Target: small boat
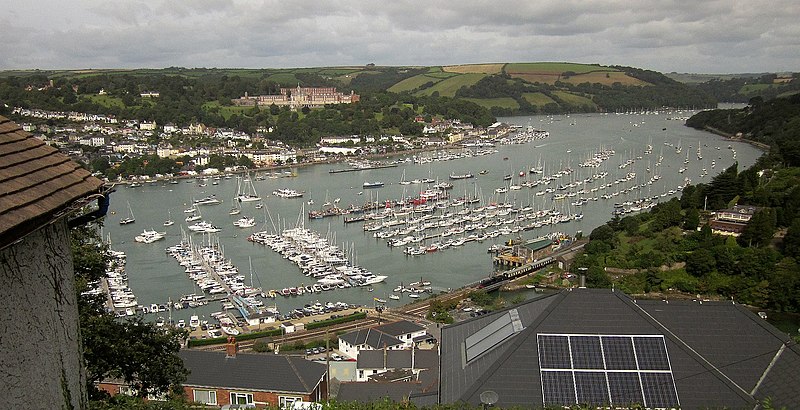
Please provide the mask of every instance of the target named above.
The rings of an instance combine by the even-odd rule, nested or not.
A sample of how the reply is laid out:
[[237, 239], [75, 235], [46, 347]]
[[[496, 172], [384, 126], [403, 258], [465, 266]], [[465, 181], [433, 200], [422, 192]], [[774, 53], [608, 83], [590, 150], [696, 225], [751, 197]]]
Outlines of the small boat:
[[416, 293], [409, 293], [408, 296], [410, 298], [419, 298], [419, 295]]
[[168, 218], [167, 220], [163, 222], [163, 226], [170, 226], [174, 225], [174, 222], [171, 217], [171, 211], [168, 210]]
[[376, 188], [383, 187], [384, 185], [384, 183], [379, 181], [371, 182], [365, 181], [362, 186], [364, 187], [362, 188]]
[[394, 300], [399, 300], [400, 298], [399, 296], [394, 294], [390, 294], [389, 297], [389, 299]]

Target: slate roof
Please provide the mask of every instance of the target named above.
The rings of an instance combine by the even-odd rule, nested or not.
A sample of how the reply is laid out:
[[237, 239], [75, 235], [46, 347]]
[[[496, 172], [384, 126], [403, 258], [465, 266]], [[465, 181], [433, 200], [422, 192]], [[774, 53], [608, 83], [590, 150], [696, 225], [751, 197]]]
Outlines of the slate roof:
[[104, 184], [55, 148], [48, 146], [41, 140], [22, 130], [20, 126], [0, 115], [0, 249], [16, 240], [48, 223], [75, 201], [94, 193], [98, 193]]
[[545, 333], [595, 335], [663, 335], [681, 408], [753, 408], [756, 403], [769, 395], [777, 407], [799, 408], [800, 377], [797, 371], [800, 366], [800, 350], [794, 342], [744, 307], [728, 302], [662, 301], [637, 301], [620, 292], [604, 289], [575, 289], [529, 301], [514, 307], [518, 312], [524, 329], [470, 362], [466, 362], [463, 344], [466, 338], [507, 312], [501, 311], [443, 328], [441, 340], [440, 402], [448, 404], [460, 400], [478, 405], [480, 392], [492, 389], [498, 393], [501, 407], [517, 405], [526, 407], [543, 404], [537, 335]]
[[183, 386], [253, 390], [275, 392], [285, 392], [303, 394], [311, 394], [323, 379], [326, 371], [326, 365], [295, 357], [280, 355], [269, 355], [238, 353], [235, 358], [226, 358], [226, 353], [222, 352], [198, 350], [183, 350], [178, 353], [190, 373]]
[[396, 337], [401, 335], [408, 334], [425, 330], [425, 327], [419, 325], [415, 323], [405, 320], [389, 323], [379, 326], [372, 328]]
[[354, 346], [365, 344], [375, 349], [382, 349], [384, 346], [391, 347], [404, 344], [404, 343], [395, 337], [375, 329], [369, 328], [371, 329], [361, 329], [342, 335], [339, 338]]
[[[358, 369], [378, 369], [384, 367], [384, 351], [382, 350], [365, 350], [360, 352], [357, 362]], [[386, 367], [392, 369], [411, 368], [412, 362], [412, 350], [386, 350]], [[438, 351], [431, 349], [413, 349], [413, 360], [415, 368], [431, 368], [438, 367]]]

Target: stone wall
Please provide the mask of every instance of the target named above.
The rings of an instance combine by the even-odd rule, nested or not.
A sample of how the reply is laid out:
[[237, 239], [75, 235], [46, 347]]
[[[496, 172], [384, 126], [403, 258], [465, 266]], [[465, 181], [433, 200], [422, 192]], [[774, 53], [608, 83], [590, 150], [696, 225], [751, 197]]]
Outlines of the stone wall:
[[87, 402], [85, 379], [78, 324], [78, 314], [68, 230], [64, 218], [35, 232], [0, 252], [0, 352], [0, 391], [4, 392], [3, 408], [35, 408], [76, 409], [85, 408]]

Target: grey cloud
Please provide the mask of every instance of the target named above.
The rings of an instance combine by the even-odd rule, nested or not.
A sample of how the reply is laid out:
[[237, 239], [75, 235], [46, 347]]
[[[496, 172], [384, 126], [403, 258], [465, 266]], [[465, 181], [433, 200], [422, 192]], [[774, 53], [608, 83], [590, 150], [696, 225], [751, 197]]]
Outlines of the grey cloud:
[[[629, 65], [662, 71], [751, 72], [795, 69], [799, 65], [798, 48], [800, 6], [791, 0], [716, 1], [646, 0], [635, 2], [610, 0], [477, 1], [459, 2], [436, 0], [426, 2], [399, 0], [391, 2], [244, 0], [84, 0], [67, 5], [57, 0], [42, 0], [38, 6], [17, 6], [5, 18], [3, 41], [0, 50], [6, 58], [0, 60], [0, 68], [165, 67], [176, 65], [191, 67], [293, 67], [374, 63], [390, 65], [429, 65], [490, 62], [545, 61], [569, 61]], [[54, 13], [39, 13], [44, 8]]]

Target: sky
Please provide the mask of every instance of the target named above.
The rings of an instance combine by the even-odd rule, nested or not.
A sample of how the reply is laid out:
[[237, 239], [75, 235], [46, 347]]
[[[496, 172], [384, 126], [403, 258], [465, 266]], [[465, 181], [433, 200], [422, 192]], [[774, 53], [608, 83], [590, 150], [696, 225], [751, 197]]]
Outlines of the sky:
[[700, 73], [751, 73], [800, 71], [800, 1], [794, 0], [494, 0], [364, 1], [334, 0], [38, 0], [17, 2], [0, 13], [0, 69], [50, 69], [204, 67], [209, 68], [285, 68], [358, 65], [423, 66], [487, 63], [556, 61], [630, 66], [663, 72]]

